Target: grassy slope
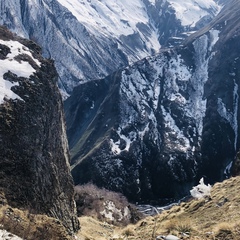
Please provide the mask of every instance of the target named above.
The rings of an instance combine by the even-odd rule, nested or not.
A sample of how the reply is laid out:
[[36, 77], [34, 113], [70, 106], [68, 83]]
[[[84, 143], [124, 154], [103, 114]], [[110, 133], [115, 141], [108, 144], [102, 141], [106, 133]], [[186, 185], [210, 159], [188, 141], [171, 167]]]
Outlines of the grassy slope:
[[120, 228], [104, 223], [99, 222], [89, 217], [84, 217], [80, 218], [81, 226], [82, 228], [79, 237], [86, 240], [91, 239], [105, 240], [116, 239], [147, 240], [156, 239], [156, 236], [162, 235], [173, 234], [182, 239], [188, 239], [192, 240], [199, 239], [203, 240], [207, 239], [218, 240], [240, 240], [240, 177], [235, 177], [220, 183], [215, 184], [212, 189], [210, 199], [194, 200], [184, 203], [160, 214], [160, 215], [153, 217], [147, 217], [139, 222], [135, 225], [130, 225], [125, 228]]
[[[134, 225], [129, 225], [123, 228], [114, 226], [105, 222], [101, 222], [90, 217], [85, 216], [80, 218], [81, 226], [81, 230], [78, 234], [78, 240], [151, 240], [155, 240], [157, 236], [171, 234], [175, 235], [182, 239], [197, 240], [240, 240], [240, 186], [240, 177], [236, 177], [214, 185], [211, 192], [211, 199], [193, 200], [182, 204], [162, 213], [154, 217], [147, 217], [140, 221]], [[43, 215], [38, 215], [10, 207], [5, 200], [4, 196], [0, 194], [0, 227], [26, 239], [47, 239], [52, 240], [72, 239], [71, 236], [68, 236], [64, 228], [59, 221]]]
[[69, 236], [66, 229], [59, 220], [49, 217], [45, 215], [36, 214], [30, 210], [32, 209], [26, 210], [22, 209], [14, 208], [8, 205], [6, 198], [2, 191], [0, 189], [0, 230], [6, 230], [11, 233], [15, 234], [23, 239], [30, 240], [73, 240], [73, 236]]

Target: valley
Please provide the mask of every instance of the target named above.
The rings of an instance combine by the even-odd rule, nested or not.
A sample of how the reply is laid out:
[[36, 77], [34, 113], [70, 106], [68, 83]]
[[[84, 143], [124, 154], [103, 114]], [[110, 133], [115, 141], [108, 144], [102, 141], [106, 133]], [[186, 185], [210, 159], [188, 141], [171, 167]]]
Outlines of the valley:
[[[150, 239], [182, 239], [239, 240], [239, 234], [239, 165], [240, 131], [239, 126], [240, 112], [239, 108], [240, 60], [240, 2], [236, 0], [203, 0], [182, 2], [178, 0], [136, 0], [132, 1], [86, 0], [36, 0], [4, 1], [0, 3], [0, 35], [0, 236], [26, 239], [130, 240]], [[211, 195], [197, 200], [190, 199], [178, 204], [179, 199], [186, 197], [202, 177], [207, 184], [212, 185]], [[166, 205], [178, 202], [155, 216], [141, 216], [135, 205], [147, 204], [154, 207]]]

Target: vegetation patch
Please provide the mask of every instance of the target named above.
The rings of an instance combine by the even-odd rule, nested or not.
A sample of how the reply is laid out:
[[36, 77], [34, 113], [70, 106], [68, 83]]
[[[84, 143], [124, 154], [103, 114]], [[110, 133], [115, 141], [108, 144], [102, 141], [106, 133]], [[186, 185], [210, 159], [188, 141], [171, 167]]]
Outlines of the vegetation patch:
[[141, 219], [143, 215], [137, 211], [136, 207], [128, 202], [127, 200], [122, 194], [110, 191], [103, 188], [99, 188], [91, 183], [84, 185], [79, 185], [75, 187], [75, 198], [77, 206], [77, 210], [78, 216], [90, 216], [96, 219], [104, 221], [116, 225], [126, 225], [130, 223], [135, 223]]
[[39, 239], [60, 240], [72, 240], [73, 238], [72, 236], [68, 235], [67, 231], [60, 221], [49, 217], [45, 215], [40, 215], [34, 214], [29, 211], [25, 211], [14, 208], [11, 208], [9, 205], [0, 207], [0, 224], [1, 228], [22, 238], [22, 239], [33, 240]]

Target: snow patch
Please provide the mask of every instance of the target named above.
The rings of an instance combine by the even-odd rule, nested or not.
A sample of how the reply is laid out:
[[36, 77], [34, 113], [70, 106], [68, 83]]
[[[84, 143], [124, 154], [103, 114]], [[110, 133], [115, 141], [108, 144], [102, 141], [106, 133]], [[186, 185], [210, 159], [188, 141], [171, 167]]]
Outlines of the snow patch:
[[0, 239], [3, 240], [23, 240], [23, 239], [5, 230], [1, 230], [0, 228]]
[[204, 180], [202, 177], [200, 181], [199, 180], [199, 185], [195, 186], [191, 191], [190, 189], [190, 192], [192, 196], [193, 197], [199, 199], [206, 197], [210, 197], [211, 195], [211, 188], [212, 188], [210, 184], [206, 185], [204, 184]]
[[221, 117], [222, 117], [228, 121], [233, 130], [235, 135], [234, 146], [235, 150], [237, 150], [238, 131], [238, 118], [237, 120], [238, 112], [238, 103], [239, 99], [238, 90], [238, 86], [235, 80], [234, 80], [233, 99], [233, 111], [232, 113], [229, 109], [228, 111], [225, 104], [222, 100], [223, 99], [218, 98], [218, 103], [217, 101], [218, 106], [217, 110]]
[[[120, 128], [116, 131], [120, 139], [118, 141], [114, 142], [113, 139], [110, 139], [110, 144], [112, 153], [116, 154], [115, 155], [119, 154], [123, 151], [129, 151], [130, 147], [132, 143], [132, 142], [136, 140], [136, 133], [134, 132], [129, 132], [127, 137], [125, 135], [121, 133], [121, 128]], [[120, 142], [121, 140], [125, 142], [125, 147], [122, 149], [120, 149]]]
[[219, 35], [220, 31], [218, 30], [212, 29], [209, 31], [210, 35], [210, 40], [211, 42], [209, 47], [209, 51], [212, 51], [213, 46], [216, 44], [219, 39]]
[[219, 5], [213, 0], [197, 0], [199, 1], [189, 0], [182, 1], [176, 0], [168, 0], [174, 9], [176, 13], [177, 18], [180, 20], [183, 26], [188, 26], [195, 27], [196, 23], [202, 18], [205, 16], [209, 15], [213, 17], [217, 15], [220, 11], [222, 7]]
[[111, 221], [116, 221], [114, 220], [120, 221], [124, 218], [128, 217], [130, 214], [130, 212], [127, 206], [123, 210], [123, 212], [120, 208], [119, 210], [112, 201], [107, 201], [103, 203], [104, 207], [104, 210], [100, 212], [101, 215], [106, 218], [110, 220]]
[[[8, 99], [18, 99], [22, 100], [22, 98], [21, 98], [10, 89], [14, 86], [19, 86], [19, 83], [18, 82], [14, 83], [12, 83], [8, 81], [6, 81], [1, 78], [0, 79], [0, 104], [2, 104], [3, 103], [5, 98]], [[0, 71], [0, 77], [1, 75], [1, 69]]]
[[[14, 83], [12, 83], [8, 81], [3, 78], [4, 73], [10, 71], [15, 74], [19, 77], [23, 77], [27, 78], [35, 72], [35, 70], [28, 62], [24, 61], [18, 61], [14, 58], [20, 54], [26, 54], [33, 58], [33, 57], [29, 49], [20, 43], [19, 42], [10, 40], [11, 41], [4, 41], [0, 39], [0, 43], [9, 47], [11, 52], [6, 56], [6, 59], [2, 60], [0, 58], [0, 104], [4, 102], [4, 98], [11, 99], [22, 99], [10, 89], [14, 86], [18, 86], [19, 84], [18, 82]], [[35, 62], [39, 67], [41, 63], [36, 59], [34, 59]]]
[[149, 123], [147, 123], [147, 124], [143, 131], [139, 131], [139, 135], [141, 140], [143, 140], [144, 136], [149, 130]]
[[121, 150], [119, 146], [120, 144], [120, 140], [119, 140], [116, 142], [113, 141], [113, 139], [110, 139], [110, 141], [111, 151], [115, 154], [120, 154], [121, 152]]
[[[189, 139], [184, 136], [183, 132], [179, 129], [171, 115], [167, 112], [163, 106], [161, 106], [162, 113], [164, 118], [164, 124], [166, 129], [167, 127], [167, 133], [165, 133], [169, 136], [170, 135], [175, 138], [174, 143], [174, 149], [182, 152], [186, 152], [191, 149], [190, 143]], [[169, 142], [168, 145], [170, 146], [170, 150], [172, 148], [170, 145], [173, 143]]]
[[224, 171], [225, 176], [228, 177], [231, 175], [231, 170], [233, 163], [233, 161], [231, 161], [226, 167]]
[[[78, 21], [84, 24], [91, 32], [105, 35], [111, 37], [120, 38], [118, 37], [122, 35], [127, 36], [138, 32], [144, 37], [141, 33], [137, 27], [139, 23], [149, 26], [149, 16], [147, 15], [144, 3], [141, 1], [133, 1], [123, 0], [119, 1], [115, 0], [93, 0], [89, 1], [79, 0], [58, 0], [59, 3], [65, 7], [76, 17]], [[156, 31], [153, 26], [150, 32], [151, 37], [149, 39], [146, 43], [149, 49], [154, 48], [152, 49], [159, 50], [161, 45], [159, 44], [157, 31]]]
[[179, 92], [181, 88], [179, 82], [184, 84], [185, 83], [189, 82], [192, 76], [191, 70], [184, 63], [180, 55], [177, 55], [171, 59], [168, 64], [169, 64], [168, 69], [166, 75], [167, 80], [165, 83], [165, 94], [170, 101], [174, 101], [179, 103], [180, 105], [184, 105], [186, 104], [186, 100], [183, 95]]
[[197, 128], [198, 129], [198, 133], [201, 137], [203, 126], [203, 119], [205, 116], [206, 109], [206, 105], [207, 101], [203, 98], [204, 94], [204, 86], [208, 79], [208, 63], [209, 59], [207, 55], [208, 53], [208, 39], [207, 35], [204, 35], [194, 41], [193, 46], [194, 44], [195, 54], [196, 69], [192, 76], [190, 80], [192, 89], [189, 100], [187, 101], [186, 114], [187, 115], [195, 119]]

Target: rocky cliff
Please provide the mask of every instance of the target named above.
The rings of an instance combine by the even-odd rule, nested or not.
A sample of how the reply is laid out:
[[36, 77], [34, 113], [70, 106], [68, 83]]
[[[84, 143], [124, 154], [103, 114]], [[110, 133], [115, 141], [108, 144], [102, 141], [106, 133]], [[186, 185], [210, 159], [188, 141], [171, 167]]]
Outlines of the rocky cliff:
[[239, 107], [239, 24], [239, 1], [230, 1], [210, 24], [193, 34], [181, 46], [165, 49], [155, 56], [146, 58], [101, 80], [90, 82], [76, 88], [70, 98], [65, 102], [68, 130], [68, 134], [72, 158], [72, 173], [76, 184], [91, 181], [99, 185], [122, 192], [132, 200], [139, 201], [159, 200], [165, 198], [179, 198], [188, 193], [191, 186], [203, 176], [211, 183], [221, 180], [228, 176], [233, 161], [239, 146]]
[[36, 44], [31, 41], [20, 38], [14, 35], [1, 26], [0, 29], [0, 189], [4, 193], [9, 204], [14, 207], [28, 209], [32, 212], [44, 214], [61, 220], [70, 233], [79, 230], [79, 224], [75, 214], [75, 208], [73, 183], [69, 168], [69, 158], [68, 145], [66, 137], [61, 97], [56, 84], [58, 76], [52, 60], [42, 58], [40, 54], [41, 50]]

